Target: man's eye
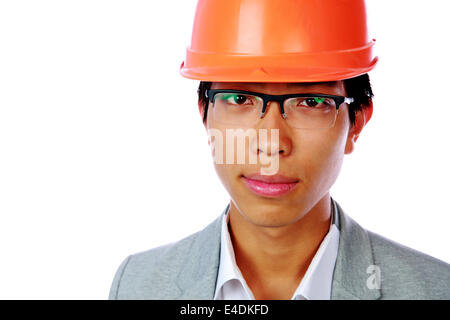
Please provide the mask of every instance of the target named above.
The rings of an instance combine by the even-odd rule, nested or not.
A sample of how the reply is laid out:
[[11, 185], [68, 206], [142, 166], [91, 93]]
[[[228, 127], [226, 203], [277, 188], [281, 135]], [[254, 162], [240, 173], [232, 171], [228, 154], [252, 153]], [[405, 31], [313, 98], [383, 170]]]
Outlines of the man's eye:
[[301, 104], [305, 106], [312, 107], [317, 107], [317, 106], [322, 104], [326, 104], [327, 101], [326, 98], [318, 97], [312, 97], [308, 98], [305, 98]]
[[251, 104], [251, 99], [244, 95], [235, 94], [231, 94], [224, 97], [224, 98], [228, 103], [233, 104], [243, 105], [244, 104]]

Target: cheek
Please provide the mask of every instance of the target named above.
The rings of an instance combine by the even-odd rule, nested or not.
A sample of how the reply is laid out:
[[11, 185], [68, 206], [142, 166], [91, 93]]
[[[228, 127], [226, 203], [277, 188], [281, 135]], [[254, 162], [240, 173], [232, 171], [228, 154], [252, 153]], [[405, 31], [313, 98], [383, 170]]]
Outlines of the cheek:
[[296, 138], [296, 155], [300, 158], [298, 162], [302, 163], [305, 182], [314, 190], [319, 191], [329, 190], [336, 180], [340, 172], [344, 157], [346, 138], [344, 127], [338, 124], [329, 130], [304, 132], [298, 134]]
[[[226, 129], [231, 129], [219, 123], [212, 122], [209, 117], [207, 128], [208, 138], [210, 146], [212, 158], [215, 170], [222, 183], [228, 192], [231, 194], [235, 181], [243, 171], [244, 164], [239, 164], [236, 158], [238, 153], [237, 150], [237, 143], [232, 143], [227, 138]], [[227, 153], [232, 154], [227, 157]]]

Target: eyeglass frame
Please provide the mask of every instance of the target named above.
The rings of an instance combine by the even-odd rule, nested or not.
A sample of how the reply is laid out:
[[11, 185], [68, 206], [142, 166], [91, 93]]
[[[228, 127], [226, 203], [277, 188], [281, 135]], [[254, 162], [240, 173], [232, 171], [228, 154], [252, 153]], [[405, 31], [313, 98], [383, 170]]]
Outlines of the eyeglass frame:
[[284, 103], [286, 99], [298, 97], [317, 97], [330, 98], [334, 100], [336, 105], [336, 111], [339, 111], [339, 107], [344, 103], [351, 104], [356, 100], [352, 97], [348, 97], [335, 95], [314, 93], [300, 93], [294, 94], [274, 95], [242, 90], [228, 89], [210, 89], [206, 91], [206, 98], [208, 98], [208, 101], [214, 104], [215, 96], [218, 93], [232, 93], [256, 96], [262, 98], [263, 102], [263, 108], [259, 117], [262, 118], [265, 114], [268, 102], [278, 102], [280, 106], [280, 109], [283, 119], [286, 119], [287, 115], [284, 111]]

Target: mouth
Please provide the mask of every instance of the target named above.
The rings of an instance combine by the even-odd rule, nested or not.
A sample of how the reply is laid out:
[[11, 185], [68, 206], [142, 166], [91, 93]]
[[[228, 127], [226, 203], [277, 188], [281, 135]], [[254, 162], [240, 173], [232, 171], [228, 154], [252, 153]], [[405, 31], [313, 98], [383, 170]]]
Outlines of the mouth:
[[244, 181], [247, 187], [254, 193], [261, 196], [274, 197], [278, 197], [286, 194], [293, 190], [300, 181], [299, 179], [277, 174], [278, 175], [266, 175], [252, 174], [250, 175], [242, 175], [241, 177]]

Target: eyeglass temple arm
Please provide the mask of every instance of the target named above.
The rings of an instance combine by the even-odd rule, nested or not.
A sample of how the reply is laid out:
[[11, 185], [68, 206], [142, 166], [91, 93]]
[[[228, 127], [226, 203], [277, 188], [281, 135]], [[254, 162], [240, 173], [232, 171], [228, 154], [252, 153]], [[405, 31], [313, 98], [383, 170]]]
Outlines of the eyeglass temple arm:
[[345, 97], [344, 99], [344, 103], [345, 103], [349, 104], [354, 102], [356, 100], [352, 97]]

